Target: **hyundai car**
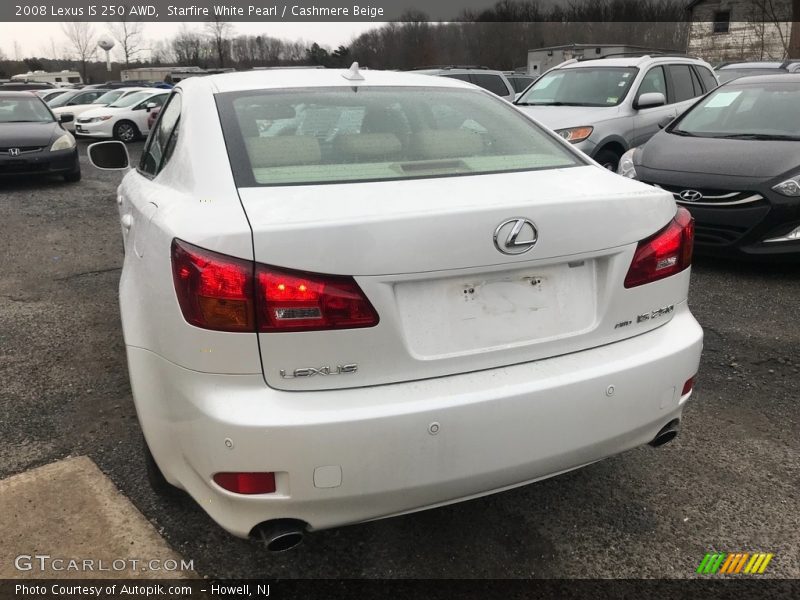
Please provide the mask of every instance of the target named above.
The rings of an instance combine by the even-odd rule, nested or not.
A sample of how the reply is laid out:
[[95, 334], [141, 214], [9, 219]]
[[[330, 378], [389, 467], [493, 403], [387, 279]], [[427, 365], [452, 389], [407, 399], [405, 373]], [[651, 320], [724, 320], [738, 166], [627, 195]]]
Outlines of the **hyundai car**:
[[687, 208], [696, 220], [696, 245], [698, 252], [734, 258], [795, 261], [800, 258], [800, 73], [739, 78], [723, 85], [696, 105], [641, 147], [628, 152], [620, 163], [619, 172], [672, 192], [677, 203]]

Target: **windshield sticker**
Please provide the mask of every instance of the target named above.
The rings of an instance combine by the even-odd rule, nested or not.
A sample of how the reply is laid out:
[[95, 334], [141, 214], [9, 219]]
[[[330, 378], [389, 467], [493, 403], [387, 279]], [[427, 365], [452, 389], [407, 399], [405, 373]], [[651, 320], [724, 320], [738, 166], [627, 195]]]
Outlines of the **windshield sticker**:
[[608, 97], [606, 101], [608, 103], [616, 103], [618, 99], [617, 97]]
[[725, 107], [730, 106], [741, 93], [741, 91], [732, 91], [728, 92], [722, 92], [718, 93], [708, 101], [705, 106], [707, 108]]
[[631, 74], [628, 72], [626, 72], [622, 74], [623, 79], [624, 78], [629, 78]]

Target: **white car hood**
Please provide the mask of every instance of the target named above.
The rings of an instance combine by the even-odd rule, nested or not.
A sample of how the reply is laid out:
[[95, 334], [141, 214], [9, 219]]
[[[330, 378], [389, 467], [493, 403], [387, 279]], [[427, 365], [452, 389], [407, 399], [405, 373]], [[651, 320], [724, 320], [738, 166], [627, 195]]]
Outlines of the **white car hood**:
[[108, 106], [93, 109], [83, 112], [80, 116], [82, 119], [103, 116], [120, 112], [121, 112], [127, 109], [121, 107], [117, 107], [113, 108]]
[[104, 107], [108, 105], [88, 104], [81, 105], [76, 105], [59, 107], [51, 110], [53, 113], [57, 115], [65, 113], [71, 113], [74, 111], [82, 111], [93, 110], [101, 108], [106, 108]]
[[520, 105], [516, 107], [549, 128], [555, 130], [573, 127], [586, 126], [592, 126], [600, 122], [617, 117], [619, 113], [619, 106], [605, 107], [563, 106], [525, 106]]

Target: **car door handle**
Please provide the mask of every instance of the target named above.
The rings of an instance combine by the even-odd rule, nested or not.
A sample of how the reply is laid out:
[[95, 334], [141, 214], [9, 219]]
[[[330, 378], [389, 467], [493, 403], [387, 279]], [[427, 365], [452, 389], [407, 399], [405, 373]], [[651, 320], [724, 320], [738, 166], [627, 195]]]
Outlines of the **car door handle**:
[[127, 230], [130, 230], [133, 224], [134, 220], [132, 215], [130, 214], [126, 214], [121, 217], [121, 223], [123, 227]]

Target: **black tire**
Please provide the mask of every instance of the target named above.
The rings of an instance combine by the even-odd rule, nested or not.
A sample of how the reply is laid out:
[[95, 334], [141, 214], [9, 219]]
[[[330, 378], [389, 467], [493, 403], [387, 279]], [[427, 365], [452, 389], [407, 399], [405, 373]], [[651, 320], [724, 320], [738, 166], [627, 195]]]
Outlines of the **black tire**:
[[63, 177], [65, 182], [70, 183], [78, 183], [81, 179], [81, 172], [79, 168], [78, 170], [70, 173], [65, 174]]
[[135, 141], [141, 137], [141, 135], [136, 125], [130, 121], [124, 120], [119, 122], [114, 126], [113, 133], [114, 139], [127, 143]]
[[164, 476], [157, 464], [150, 451], [146, 441], [142, 435], [142, 444], [145, 463], [147, 480], [155, 494], [163, 498], [177, 498], [183, 496], [183, 491], [169, 483]]
[[616, 172], [621, 156], [612, 150], [608, 149], [603, 149], [595, 155], [594, 160], [607, 169]]

